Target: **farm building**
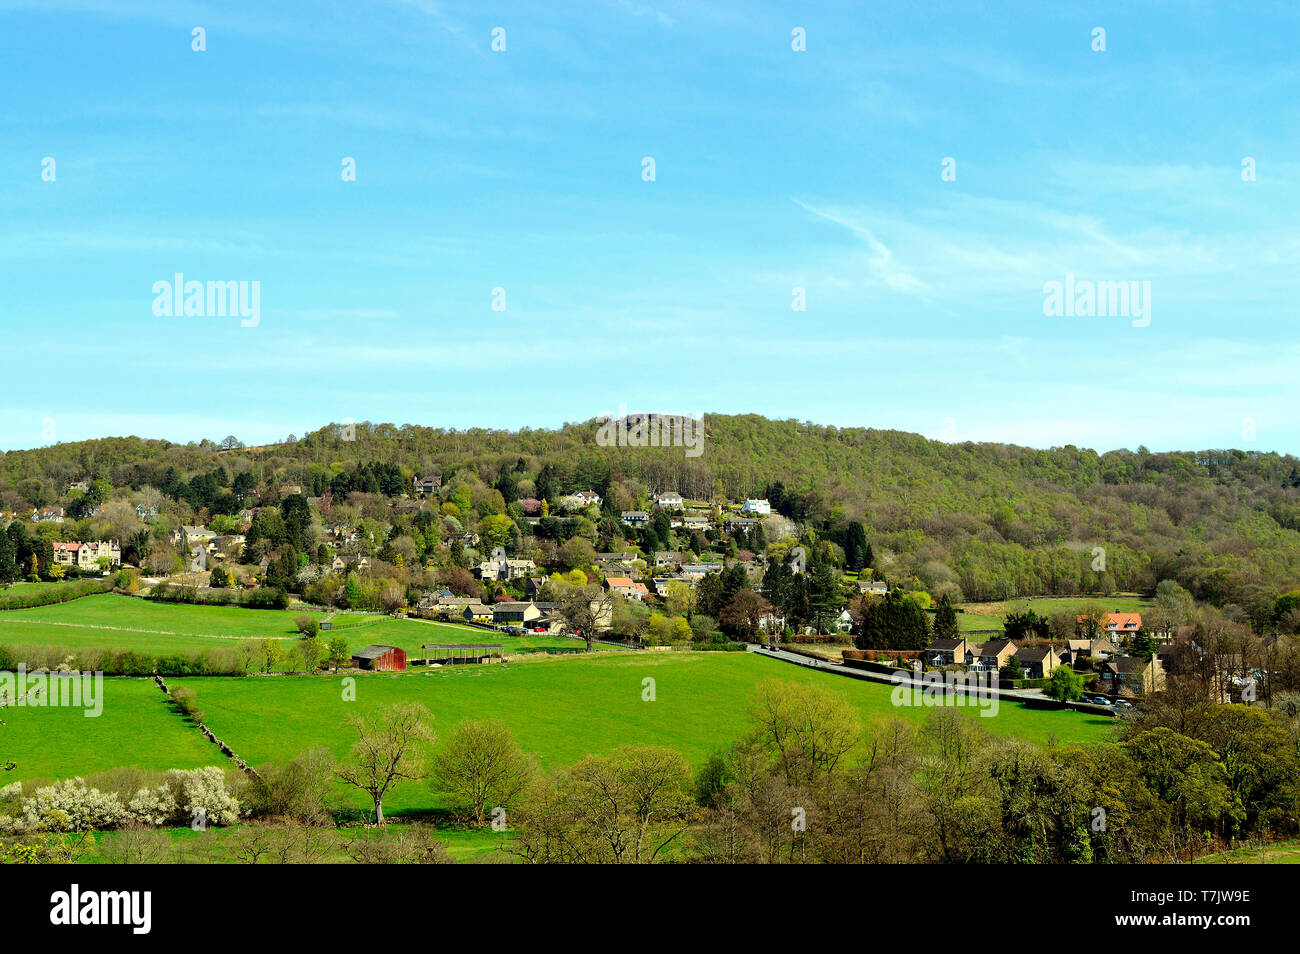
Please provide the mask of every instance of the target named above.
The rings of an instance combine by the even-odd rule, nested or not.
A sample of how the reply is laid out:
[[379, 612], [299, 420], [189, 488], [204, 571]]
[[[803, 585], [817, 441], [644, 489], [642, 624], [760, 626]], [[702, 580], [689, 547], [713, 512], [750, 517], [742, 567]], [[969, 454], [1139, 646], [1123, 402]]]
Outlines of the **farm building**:
[[397, 647], [382, 645], [371, 645], [353, 654], [352, 661], [357, 668], [365, 670], [397, 672], [402, 672], [406, 671], [407, 661], [405, 651]]

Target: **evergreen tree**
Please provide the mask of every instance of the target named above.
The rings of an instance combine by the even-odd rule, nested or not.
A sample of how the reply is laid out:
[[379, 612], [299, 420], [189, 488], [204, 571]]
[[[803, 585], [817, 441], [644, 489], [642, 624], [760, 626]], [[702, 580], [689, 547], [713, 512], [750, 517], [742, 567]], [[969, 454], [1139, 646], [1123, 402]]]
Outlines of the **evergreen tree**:
[[805, 581], [809, 618], [818, 633], [829, 633], [842, 605], [838, 576], [828, 561], [817, 561], [810, 568]]
[[949, 597], [945, 592], [940, 598], [936, 607], [933, 623], [934, 639], [959, 639], [959, 626], [956, 613], [951, 604]]
[[770, 563], [765, 571], [761, 585], [762, 595], [783, 615], [790, 615], [792, 610], [792, 599], [794, 588], [794, 575], [788, 563], [783, 560], [775, 560]]
[[913, 600], [903, 598], [899, 589], [893, 589], [883, 599], [875, 601], [866, 608], [854, 644], [861, 649], [919, 650], [925, 647], [930, 641], [930, 635], [925, 614]]
[[843, 546], [845, 554], [845, 569], [855, 572], [861, 570], [868, 565], [869, 546], [863, 525], [859, 521], [854, 521], [849, 524], [845, 535]]
[[1140, 628], [1130, 639], [1129, 650], [1131, 655], [1148, 658], [1156, 651], [1155, 639], [1144, 628]]
[[7, 533], [0, 533], [0, 584], [12, 583], [19, 578], [19, 573], [15, 558], [15, 546]]

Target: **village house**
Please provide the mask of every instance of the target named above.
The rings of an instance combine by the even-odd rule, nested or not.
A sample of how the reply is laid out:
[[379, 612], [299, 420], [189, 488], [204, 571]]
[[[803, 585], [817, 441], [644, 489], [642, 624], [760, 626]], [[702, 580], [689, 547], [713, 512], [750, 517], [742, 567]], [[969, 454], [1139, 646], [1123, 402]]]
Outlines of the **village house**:
[[420, 495], [428, 495], [435, 494], [439, 491], [441, 484], [441, 476], [430, 476], [418, 477], [413, 477], [413, 489], [415, 494]]
[[662, 494], [657, 497], [656, 503], [659, 508], [667, 510], [679, 510], [683, 508], [684, 502], [682, 497], [675, 492]]
[[754, 518], [738, 517], [730, 517], [725, 519], [724, 524], [726, 529], [731, 532], [748, 531], [760, 526], [760, 521]]
[[1159, 657], [1153, 654], [1150, 658], [1130, 656], [1115, 656], [1101, 663], [1098, 667], [1098, 676], [1101, 683], [1110, 694], [1116, 694], [1122, 689], [1128, 689], [1138, 695], [1161, 690], [1165, 687], [1165, 671]]
[[541, 610], [531, 602], [503, 602], [492, 605], [492, 620], [494, 624], [517, 625], [525, 625], [541, 618], [543, 614]]
[[654, 567], [657, 569], [668, 567], [676, 567], [680, 565], [681, 561], [681, 554], [673, 551], [656, 551], [654, 555]]
[[867, 581], [859, 580], [855, 582], [855, 588], [859, 594], [870, 594], [874, 596], [882, 597], [888, 594], [888, 587], [885, 581], [877, 581], [873, 580]]
[[34, 522], [50, 522], [61, 523], [64, 519], [64, 512], [63, 508], [35, 508], [32, 512], [31, 520]]
[[684, 583], [680, 578], [671, 576], [659, 576], [652, 579], [651, 584], [655, 594], [661, 598], [667, 597], [670, 591], [670, 584], [675, 582]]
[[[540, 631], [548, 635], [559, 635], [563, 633], [567, 625], [567, 621], [557, 607], [543, 610], [543, 615], [529, 627], [535, 631]], [[543, 608], [539, 604], [539, 609]]]
[[173, 531], [170, 538], [174, 544], [182, 544], [188, 539], [192, 544], [198, 542], [209, 542], [215, 539], [218, 534], [201, 526], [182, 525], [179, 529]]
[[704, 514], [686, 514], [681, 517], [680, 523], [682, 528], [691, 531], [699, 531], [703, 532], [710, 529], [711, 523], [709, 517]]
[[1061, 664], [1074, 666], [1076, 663], [1080, 663], [1090, 655], [1090, 639], [1066, 639], [1063, 646], [1058, 649], [1058, 658]]
[[998, 671], [1008, 664], [1011, 658], [1017, 654], [1017, 647], [1015, 643], [1005, 639], [994, 639], [980, 647], [973, 667], [986, 671]]
[[746, 499], [741, 508], [742, 513], [750, 513], [762, 515], [770, 515], [771, 511], [770, 504], [767, 499], [762, 499], [753, 498]]
[[501, 558], [482, 562], [479, 568], [481, 578], [485, 580], [492, 580], [503, 581], [524, 578], [535, 572], [537, 568], [533, 560], [526, 559]]
[[649, 514], [644, 511], [623, 511], [621, 514], [621, 522], [625, 525], [631, 527], [645, 527], [649, 521]]
[[1087, 655], [1091, 657], [1098, 657], [1114, 655], [1118, 653], [1119, 649], [1117, 644], [1110, 636], [1102, 635], [1088, 639], [1088, 648]]
[[973, 660], [974, 654], [973, 648], [965, 638], [954, 639], [948, 638], [933, 639], [926, 647], [924, 658], [927, 664], [935, 667], [955, 664], [964, 665]]
[[476, 597], [464, 596], [459, 596], [439, 594], [436, 598], [434, 606], [441, 611], [458, 611], [469, 605], [481, 603], [481, 599]]
[[457, 615], [469, 622], [486, 623], [492, 623], [494, 618], [492, 609], [479, 602], [468, 604], [461, 608]]
[[154, 506], [137, 505], [135, 509], [138, 519], [143, 521], [155, 518], [159, 515], [158, 507]]
[[118, 565], [121, 561], [120, 545], [116, 542], [93, 541], [95, 542], [53, 542], [54, 561], [57, 565], [84, 568], [96, 567], [100, 558], [108, 558], [110, 565]]
[[648, 590], [644, 584], [633, 580], [629, 577], [617, 577], [611, 576], [606, 579], [606, 584], [610, 592], [630, 599], [643, 600], [648, 594]]
[[[1114, 612], [1107, 615], [1102, 625], [1105, 635], [1109, 636], [1114, 644], [1118, 645], [1123, 638], [1137, 633], [1142, 628], [1142, 619], [1140, 614]], [[1085, 627], [1090, 623], [1087, 616], [1079, 615], [1076, 622], [1076, 632], [1082, 635], [1092, 635], [1085, 632]]]
[[724, 565], [716, 562], [702, 563], [682, 564], [680, 568], [680, 574], [683, 579], [694, 582], [711, 573], [721, 573]]
[[1050, 647], [1039, 647], [1037, 648], [1021, 648], [1015, 655], [1015, 659], [1025, 672], [1026, 678], [1033, 679], [1041, 679], [1050, 677], [1051, 673], [1061, 664], [1058, 651]]

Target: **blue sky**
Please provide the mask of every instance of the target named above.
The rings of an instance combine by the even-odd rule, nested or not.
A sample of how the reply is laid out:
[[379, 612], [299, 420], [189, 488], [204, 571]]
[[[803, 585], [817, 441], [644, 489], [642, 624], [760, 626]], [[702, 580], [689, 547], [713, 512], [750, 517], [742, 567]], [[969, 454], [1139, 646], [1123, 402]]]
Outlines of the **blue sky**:
[[[180, 0], [0, 0], [0, 76], [4, 77], [0, 252], [6, 368], [0, 449], [110, 435], [270, 441], [345, 419], [442, 426], [550, 427], [616, 410], [739, 413], [915, 431], [941, 439], [1156, 449], [1225, 447], [1300, 452], [1299, 396], [1300, 174], [1300, 14], [1294, 4], [1043, 4], [725, 4], [630, 0], [553, 5], [381, 0], [363, 3], [203, 3]], [[198, 281], [259, 281], [261, 319], [155, 316], [153, 284], [178, 272]], [[1044, 283], [1079, 279], [1151, 282], [1151, 319], [1044, 316]], [[356, 159], [356, 182], [341, 181], [343, 157]], [[806, 289], [807, 311], [791, 309], [793, 288]], [[193, 27], [206, 30], [206, 51], [191, 50]], [[506, 51], [491, 50], [493, 28], [505, 28]], [[1243, 158], [1255, 159], [1256, 181], [1242, 181]], [[1105, 52], [1093, 51], [1093, 28], [1105, 28]], [[505, 288], [505, 311], [492, 310], [493, 288]], [[643, 180], [643, 157], [655, 158], [655, 181]], [[806, 51], [792, 50], [794, 28], [805, 29]], [[956, 180], [940, 177], [945, 157], [955, 159]], [[55, 159], [55, 181], [41, 179], [44, 158]]]

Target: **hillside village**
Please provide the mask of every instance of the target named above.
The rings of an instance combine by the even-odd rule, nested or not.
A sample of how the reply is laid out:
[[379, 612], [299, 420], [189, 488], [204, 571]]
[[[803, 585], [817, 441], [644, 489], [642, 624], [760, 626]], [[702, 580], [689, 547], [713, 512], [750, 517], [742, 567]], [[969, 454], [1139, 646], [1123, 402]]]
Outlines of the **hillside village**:
[[[1, 513], [0, 578], [48, 581], [120, 572], [121, 589], [155, 599], [276, 607], [306, 605], [444, 620], [509, 632], [569, 636], [640, 647], [775, 643], [848, 666], [934, 668], [977, 674], [997, 673], [1008, 684], [1049, 691], [1065, 683], [1060, 667], [1080, 674], [1068, 693], [1108, 703], [1160, 690], [1170, 669], [1213, 669], [1217, 696], [1227, 702], [1261, 671], [1255, 657], [1270, 650], [1266, 637], [1249, 650], [1250, 628], [1207, 612], [1181, 586], [1165, 580], [1145, 623], [1141, 613], [1108, 613], [1100, 590], [1084, 614], [1010, 614], [1001, 627], [965, 625], [960, 588], [950, 581], [890, 575], [888, 558], [877, 559], [863, 523], [849, 521], [829, 530], [796, 520], [766, 496], [695, 498], [625, 480], [583, 486], [548, 463], [531, 473], [523, 460], [501, 468], [491, 486], [469, 474], [419, 473], [376, 463], [311, 477], [310, 485], [218, 469], [188, 478], [169, 468], [155, 486], [119, 487], [100, 474], [68, 481], [55, 505]], [[1241, 645], [1206, 650], [1212, 640]]]

